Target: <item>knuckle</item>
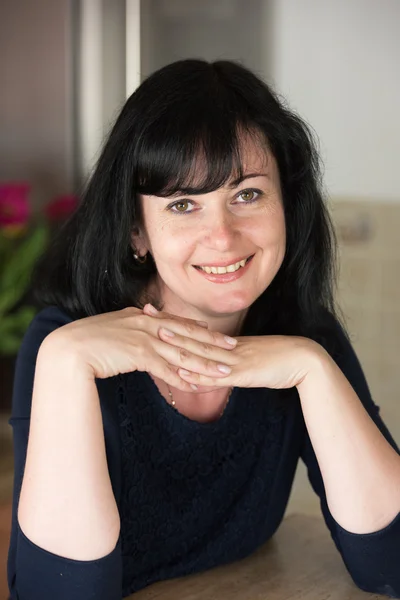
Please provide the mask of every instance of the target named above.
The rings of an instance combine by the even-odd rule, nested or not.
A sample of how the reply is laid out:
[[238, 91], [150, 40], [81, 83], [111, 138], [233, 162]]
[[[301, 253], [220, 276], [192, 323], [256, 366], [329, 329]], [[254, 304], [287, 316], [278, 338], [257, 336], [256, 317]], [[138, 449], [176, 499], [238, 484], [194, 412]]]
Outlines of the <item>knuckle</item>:
[[190, 356], [190, 354], [186, 349], [180, 348], [179, 349], [179, 358], [181, 363], [186, 363]]
[[195, 330], [195, 326], [190, 323], [185, 323], [185, 327], [186, 333], [188, 333], [191, 337], [194, 334]]
[[219, 333], [213, 332], [213, 343], [220, 348], [221, 346], [221, 342], [225, 347], [226, 343], [224, 337], [224, 336]]
[[134, 318], [134, 322], [137, 327], [142, 328], [143, 328], [144, 322], [146, 318], [146, 316], [142, 314], [135, 314], [137, 315], [132, 315]]
[[143, 344], [140, 344], [138, 343], [133, 345], [135, 355], [142, 357], [146, 355], [147, 353], [147, 352]]
[[207, 343], [203, 343], [202, 346], [202, 350], [203, 350], [205, 354], [210, 354], [212, 350], [212, 346], [211, 345]]
[[170, 363], [166, 363], [164, 366], [166, 376], [171, 376], [171, 375], [175, 376], [176, 374], [176, 368], [171, 365]]
[[176, 379], [177, 374], [175, 369], [171, 364], [167, 363], [165, 363], [162, 370], [161, 376], [165, 381], [170, 382]]
[[207, 359], [205, 364], [207, 372], [210, 372], [215, 373], [216, 365], [215, 361]]
[[214, 345], [218, 345], [220, 341], [219, 336], [216, 332], [210, 332], [211, 336], [212, 342]]

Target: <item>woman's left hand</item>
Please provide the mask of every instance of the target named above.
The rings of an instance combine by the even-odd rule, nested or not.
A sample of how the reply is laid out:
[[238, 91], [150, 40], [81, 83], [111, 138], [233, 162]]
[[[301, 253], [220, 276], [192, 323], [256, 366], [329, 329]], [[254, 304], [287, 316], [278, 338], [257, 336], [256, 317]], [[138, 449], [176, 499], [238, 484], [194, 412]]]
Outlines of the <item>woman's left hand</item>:
[[[183, 366], [176, 371], [186, 382], [201, 386], [224, 387], [228, 386], [243, 387], [264, 387], [277, 389], [290, 388], [300, 384], [317, 361], [328, 355], [321, 345], [306, 337], [273, 335], [267, 336], [250, 336], [236, 337], [237, 345], [229, 351], [213, 344], [213, 331], [203, 330], [201, 334], [202, 341], [176, 334], [172, 338], [165, 335], [160, 327], [159, 338], [177, 348]], [[216, 368], [217, 364], [227, 365], [232, 371], [228, 374], [218, 372]], [[183, 374], [182, 369], [188, 371], [189, 375]], [[205, 340], [209, 332], [209, 340]], [[159, 312], [160, 317], [164, 314]]]

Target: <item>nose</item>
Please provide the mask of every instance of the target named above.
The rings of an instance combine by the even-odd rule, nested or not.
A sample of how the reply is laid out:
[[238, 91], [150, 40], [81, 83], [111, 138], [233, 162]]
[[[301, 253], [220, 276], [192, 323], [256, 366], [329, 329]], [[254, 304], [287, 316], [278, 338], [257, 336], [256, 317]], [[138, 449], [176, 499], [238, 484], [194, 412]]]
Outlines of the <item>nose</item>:
[[233, 246], [238, 235], [237, 224], [235, 217], [229, 210], [221, 209], [210, 214], [208, 221], [205, 225], [205, 233], [203, 241], [204, 245], [208, 246], [222, 253], [230, 250]]

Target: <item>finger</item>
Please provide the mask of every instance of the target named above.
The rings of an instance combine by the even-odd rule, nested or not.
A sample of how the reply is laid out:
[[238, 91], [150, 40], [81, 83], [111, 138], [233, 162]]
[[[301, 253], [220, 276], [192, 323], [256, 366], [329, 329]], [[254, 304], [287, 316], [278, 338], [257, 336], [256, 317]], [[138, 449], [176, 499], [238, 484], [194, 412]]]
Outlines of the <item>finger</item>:
[[[143, 307], [143, 313], [165, 319], [172, 319], [173, 324], [172, 327], [175, 331], [175, 323], [182, 323], [182, 325], [186, 326], [186, 332], [188, 336], [193, 337], [191, 336], [197, 337], [196, 330], [192, 325], [198, 324], [203, 329], [208, 329], [208, 323], [204, 321], [198, 321], [187, 318], [182, 318], [158, 310], [152, 305], [148, 303]], [[205, 340], [230, 350], [235, 347], [237, 343], [236, 339], [221, 333], [209, 331], [209, 337]], [[166, 325], [168, 329], [171, 327], [171, 323]]]
[[143, 311], [144, 313], [152, 316], [156, 316], [163, 317], [167, 316], [171, 318], [175, 318], [178, 320], [186, 320], [195, 323], [204, 328], [208, 328], [208, 323], [204, 321], [186, 318], [182, 319], [179, 317], [166, 312], [158, 311], [152, 304], [148, 303], [144, 306]]
[[[203, 328], [199, 329], [193, 324], [186, 321], [168, 321], [166, 318], [158, 331], [159, 335], [161, 327], [164, 331], [163, 339], [169, 342], [173, 343], [177, 342], [172, 335], [168, 337], [165, 334], [165, 329], [181, 337], [178, 341], [184, 341], [185, 347], [192, 341], [195, 342], [202, 342], [205, 344], [226, 350], [233, 350], [237, 345], [237, 340], [217, 331], [212, 331]], [[210, 348], [207, 347], [202, 349], [209, 354]], [[184, 340], [181, 338], [188, 338]]]
[[[163, 321], [162, 326], [176, 334], [192, 339], [204, 342], [209, 345], [213, 345], [228, 350], [232, 350], [237, 344], [237, 340], [218, 332], [210, 331], [202, 327], [198, 327], [195, 322], [187, 319], [181, 320], [170, 314], [168, 319], [163, 316]], [[135, 328], [139, 328], [143, 330], [149, 331], [149, 325], [150, 325], [152, 334], [158, 339], [160, 339], [159, 328], [155, 323], [151, 315], [144, 314], [145, 320], [142, 315], [135, 316]], [[146, 317], [150, 317], [150, 323], [147, 321]]]
[[227, 376], [223, 378], [217, 378], [210, 376], [189, 371], [185, 369], [179, 368], [177, 371], [178, 375], [185, 381], [189, 383], [193, 383], [197, 386], [218, 386], [223, 387], [230, 386], [234, 386], [233, 378], [231, 374], [231, 376]]
[[160, 360], [153, 368], [149, 373], [163, 380], [169, 385], [186, 392], [194, 393], [198, 389], [197, 385], [191, 382], [184, 381], [178, 373], [178, 368], [170, 364], [166, 361]]
[[159, 351], [170, 363], [188, 370], [194, 372], [214, 377], [226, 377], [231, 371], [232, 354], [223, 349], [174, 334], [173, 338], [167, 337], [162, 327], [159, 332], [161, 339], [168, 341], [167, 347], [162, 347]]
[[158, 316], [160, 313], [152, 304], [148, 303], [143, 307], [143, 312], [146, 314], [153, 316]]

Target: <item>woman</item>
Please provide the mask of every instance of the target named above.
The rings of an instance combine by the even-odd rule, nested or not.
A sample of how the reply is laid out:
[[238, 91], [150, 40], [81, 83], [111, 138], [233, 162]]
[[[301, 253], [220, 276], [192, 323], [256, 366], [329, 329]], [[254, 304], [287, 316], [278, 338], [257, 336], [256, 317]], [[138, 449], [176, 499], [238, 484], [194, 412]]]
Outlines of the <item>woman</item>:
[[183, 60], [163, 68], [144, 81], [123, 107], [75, 214], [61, 232], [38, 272], [38, 295], [44, 307], [31, 324], [18, 355], [11, 420], [15, 438], [15, 480], [13, 522], [7, 573], [12, 599], [80, 599], [117, 600], [156, 581], [186, 575], [247, 556], [272, 536], [283, 518], [299, 456], [305, 461], [313, 488], [320, 497], [323, 516], [347, 568], [359, 588], [400, 597], [400, 452], [377, 412], [362, 371], [334, 305], [335, 237], [322, 195], [317, 152], [308, 126], [280, 102], [272, 90], [244, 67], [228, 61]]

